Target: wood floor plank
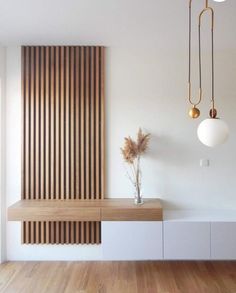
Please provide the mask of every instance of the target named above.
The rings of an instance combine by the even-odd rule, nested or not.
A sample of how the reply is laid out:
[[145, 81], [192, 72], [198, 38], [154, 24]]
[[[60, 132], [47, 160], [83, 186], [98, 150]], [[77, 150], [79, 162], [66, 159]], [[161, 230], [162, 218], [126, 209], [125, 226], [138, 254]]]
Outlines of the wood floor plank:
[[25, 292], [29, 293], [48, 292], [54, 293], [65, 292], [97, 293], [95, 292], [114, 293], [178, 293], [236, 293], [236, 262], [157, 262], [151, 261], [149, 262], [8, 262], [0, 265], [0, 292], [12, 293]]

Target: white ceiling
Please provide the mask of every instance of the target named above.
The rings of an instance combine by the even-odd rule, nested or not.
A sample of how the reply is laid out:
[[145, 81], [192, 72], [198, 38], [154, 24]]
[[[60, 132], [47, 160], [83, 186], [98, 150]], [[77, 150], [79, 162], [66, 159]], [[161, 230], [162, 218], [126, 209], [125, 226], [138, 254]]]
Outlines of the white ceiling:
[[[65, 44], [72, 45], [94, 45], [117, 46], [146, 46], [164, 49], [170, 48], [181, 49], [186, 46], [187, 42], [188, 0], [76, 0], [0, 0], [0, 43], [3, 45], [57, 45]], [[223, 3], [217, 3], [210, 0], [210, 4], [215, 8], [216, 16], [216, 46], [221, 49], [236, 48], [236, 36], [235, 32], [236, 24], [236, 0], [228, 0]], [[205, 0], [193, 0], [194, 13], [203, 6]], [[196, 24], [197, 18], [195, 14], [194, 19]]]

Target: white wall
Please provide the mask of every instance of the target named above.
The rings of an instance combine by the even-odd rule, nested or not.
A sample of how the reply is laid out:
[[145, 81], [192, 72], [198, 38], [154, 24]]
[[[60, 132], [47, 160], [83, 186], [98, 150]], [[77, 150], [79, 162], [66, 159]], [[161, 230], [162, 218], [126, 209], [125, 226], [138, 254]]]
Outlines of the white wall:
[[5, 217], [6, 219], [5, 210], [6, 212], [5, 193], [5, 72], [5, 64], [6, 58], [5, 49], [4, 47], [0, 47], [0, 262], [3, 262], [5, 259], [6, 233], [5, 235], [6, 224]]
[[[236, 208], [236, 182], [235, 178], [236, 170], [236, 121], [235, 117], [236, 101], [236, 52], [226, 51], [216, 52], [216, 96], [219, 115], [227, 121], [231, 130], [230, 140], [224, 145], [214, 149], [210, 149], [204, 146], [198, 141], [196, 133], [198, 123], [208, 116], [210, 95], [207, 91], [201, 106], [202, 114], [201, 120], [196, 121], [191, 120], [187, 114], [189, 105], [186, 99], [187, 93], [186, 81], [187, 77], [187, 57], [185, 52], [158, 51], [154, 48], [110, 48], [107, 53], [107, 150], [107, 167], [108, 197], [132, 196], [132, 190], [129, 182], [125, 176], [119, 148], [122, 144], [124, 136], [136, 134], [139, 125], [152, 134], [150, 150], [143, 162], [143, 194], [147, 197], [153, 196], [162, 198], [166, 208]], [[202, 157], [210, 159], [210, 168], [199, 168], [199, 161]], [[210, 87], [206, 80], [209, 75], [205, 65], [203, 69], [204, 86]], [[198, 74], [192, 74], [196, 78]], [[193, 89], [197, 94], [197, 88]]]
[[[216, 55], [216, 82], [217, 104], [220, 109], [220, 115], [229, 123], [231, 134], [229, 141], [224, 145], [214, 149], [209, 149], [201, 144], [197, 139], [196, 132], [198, 121], [193, 121], [187, 116], [188, 106], [186, 99], [186, 56], [185, 52], [162, 51], [147, 47], [114, 47], [107, 49], [106, 66], [106, 128], [107, 151], [106, 155], [107, 169], [107, 197], [133, 197], [132, 187], [125, 174], [124, 166], [120, 153], [124, 136], [134, 135], [140, 126], [152, 134], [150, 150], [143, 161], [143, 191], [144, 197], [161, 197], [165, 208], [173, 208], [206, 209], [211, 208], [236, 209], [236, 182], [235, 178], [236, 170], [236, 125], [235, 120], [236, 96], [236, 52], [230, 51], [218, 51]], [[7, 206], [20, 199], [21, 153], [21, 116], [20, 47], [8, 47], [7, 52], [7, 109], [6, 113], [7, 121], [6, 141], [7, 145], [7, 179], [6, 184]], [[20, 223], [7, 223], [7, 259], [101, 259], [101, 246], [69, 246], [33, 246], [29, 247], [20, 244]], [[199, 160], [202, 158], [210, 159], [210, 168], [199, 168]], [[207, 116], [208, 99], [204, 99], [201, 120]], [[204, 78], [209, 76], [204, 67]]]

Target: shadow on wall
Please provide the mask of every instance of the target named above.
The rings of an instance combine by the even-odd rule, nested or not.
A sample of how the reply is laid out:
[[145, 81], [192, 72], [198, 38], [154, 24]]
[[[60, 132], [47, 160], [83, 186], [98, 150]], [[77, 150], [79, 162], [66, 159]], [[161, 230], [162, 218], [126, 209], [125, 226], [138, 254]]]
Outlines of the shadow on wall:
[[186, 144], [185, 142], [181, 143], [178, 141], [173, 139], [173, 137], [167, 136], [157, 136], [152, 134], [150, 142], [150, 147], [148, 153], [148, 157], [152, 158], [150, 159], [158, 160], [158, 162], [167, 165], [165, 166], [181, 167], [187, 167], [192, 164], [192, 162], [193, 150], [189, 148]]
[[161, 199], [161, 203], [163, 208], [165, 209], [163, 210], [181, 210], [182, 208], [182, 206], [172, 202], [174, 201], [172, 200], [173, 201], [169, 200]]
[[195, 179], [194, 175], [186, 183], [186, 175], [188, 177], [190, 170], [193, 175], [197, 171], [197, 165], [194, 169], [195, 161], [193, 157], [196, 149], [191, 148], [190, 144], [186, 144], [186, 141], [181, 141], [172, 137], [164, 135], [157, 135], [153, 134], [151, 139], [150, 146], [147, 156], [149, 163], [152, 162], [149, 166], [155, 174], [149, 180], [152, 186], [152, 189], [156, 195], [162, 199], [162, 204], [164, 209], [180, 209], [183, 207], [178, 202], [180, 195], [184, 197], [186, 196], [186, 186], [194, 184]]

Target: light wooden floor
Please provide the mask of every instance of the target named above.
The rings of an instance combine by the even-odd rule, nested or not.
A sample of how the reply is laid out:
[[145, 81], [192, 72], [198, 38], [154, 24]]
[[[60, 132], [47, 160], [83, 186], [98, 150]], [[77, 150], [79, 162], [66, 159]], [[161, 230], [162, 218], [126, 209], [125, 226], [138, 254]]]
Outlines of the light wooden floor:
[[0, 292], [9, 292], [16, 293], [21, 292], [28, 293], [59, 292], [75, 293], [73, 292], [86, 293], [132, 293], [136, 292], [141, 293], [153, 293], [157, 292], [166, 293], [171, 293], [175, 292], [182, 293], [202, 293], [200, 292], [213, 293], [221, 292], [228, 293], [236, 293], [236, 262], [11, 262], [0, 265]]

